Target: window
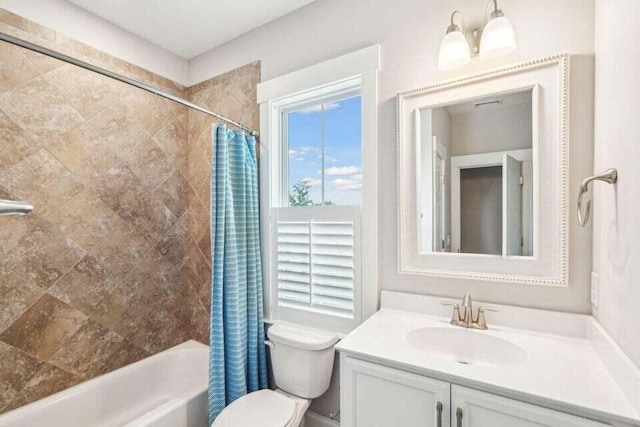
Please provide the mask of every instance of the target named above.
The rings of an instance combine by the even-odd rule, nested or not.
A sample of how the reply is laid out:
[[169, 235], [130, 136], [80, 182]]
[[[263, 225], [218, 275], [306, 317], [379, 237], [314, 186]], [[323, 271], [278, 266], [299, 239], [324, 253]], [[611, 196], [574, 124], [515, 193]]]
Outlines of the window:
[[335, 206], [360, 205], [361, 201], [362, 178], [361, 169], [361, 96], [357, 95], [351, 97], [321, 102], [283, 112], [284, 145], [286, 146], [288, 177], [288, 206]]
[[[376, 95], [379, 46], [369, 48], [259, 84], [258, 101], [261, 105], [261, 146], [268, 155], [261, 161], [261, 215], [265, 287], [265, 315], [274, 320], [283, 320], [337, 332], [349, 332], [375, 311], [377, 306], [377, 198]], [[364, 64], [364, 69], [352, 72]]]

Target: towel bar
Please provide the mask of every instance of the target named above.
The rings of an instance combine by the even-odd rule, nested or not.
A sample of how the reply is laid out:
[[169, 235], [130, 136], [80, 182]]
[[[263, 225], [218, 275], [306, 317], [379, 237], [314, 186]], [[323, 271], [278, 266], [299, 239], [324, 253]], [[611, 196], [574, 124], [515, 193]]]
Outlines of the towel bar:
[[589, 219], [591, 210], [591, 200], [587, 201], [584, 215], [582, 212], [582, 201], [583, 197], [589, 190], [589, 184], [593, 181], [603, 181], [614, 185], [617, 181], [617, 169], [611, 168], [603, 172], [585, 179], [581, 184], [578, 198], [577, 213], [579, 224], [584, 227], [587, 223]]

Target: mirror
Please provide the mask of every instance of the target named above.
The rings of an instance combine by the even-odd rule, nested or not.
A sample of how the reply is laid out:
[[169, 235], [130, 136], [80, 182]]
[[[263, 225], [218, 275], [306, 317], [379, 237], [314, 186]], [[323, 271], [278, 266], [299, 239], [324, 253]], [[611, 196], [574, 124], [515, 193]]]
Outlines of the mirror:
[[416, 138], [419, 207], [420, 211], [420, 252], [445, 252], [513, 256], [533, 256], [533, 211], [534, 165], [532, 88], [516, 92], [497, 94], [439, 106], [418, 109], [419, 133]]
[[563, 54], [500, 67], [402, 92], [397, 95], [398, 193], [398, 268], [400, 273], [450, 279], [560, 286], [568, 286], [569, 148], [569, 56]]

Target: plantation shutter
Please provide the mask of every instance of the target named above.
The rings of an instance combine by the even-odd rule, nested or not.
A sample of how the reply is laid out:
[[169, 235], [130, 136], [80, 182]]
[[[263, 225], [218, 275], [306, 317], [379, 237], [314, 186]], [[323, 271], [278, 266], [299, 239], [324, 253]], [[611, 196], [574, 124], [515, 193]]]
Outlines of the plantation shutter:
[[276, 208], [275, 221], [275, 280], [277, 284], [277, 293], [276, 297], [279, 311], [294, 310], [309, 312], [322, 316], [344, 319], [350, 323], [359, 316], [359, 300], [360, 268], [359, 247], [360, 207], [319, 207], [298, 207]]

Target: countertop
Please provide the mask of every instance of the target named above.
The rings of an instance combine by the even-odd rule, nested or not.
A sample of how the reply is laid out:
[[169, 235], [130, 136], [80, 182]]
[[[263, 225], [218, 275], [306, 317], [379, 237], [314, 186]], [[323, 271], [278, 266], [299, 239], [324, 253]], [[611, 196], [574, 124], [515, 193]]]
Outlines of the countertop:
[[615, 421], [640, 426], [640, 419], [624, 396], [587, 340], [582, 338], [548, 334], [497, 326], [477, 333], [492, 335], [510, 341], [526, 351], [528, 359], [520, 365], [495, 367], [462, 364], [432, 356], [411, 346], [406, 337], [409, 332], [415, 329], [427, 327], [459, 327], [450, 325], [447, 319], [416, 313], [383, 308], [375, 314], [337, 344], [336, 348], [339, 352], [412, 372], [549, 408], [601, 421]]

